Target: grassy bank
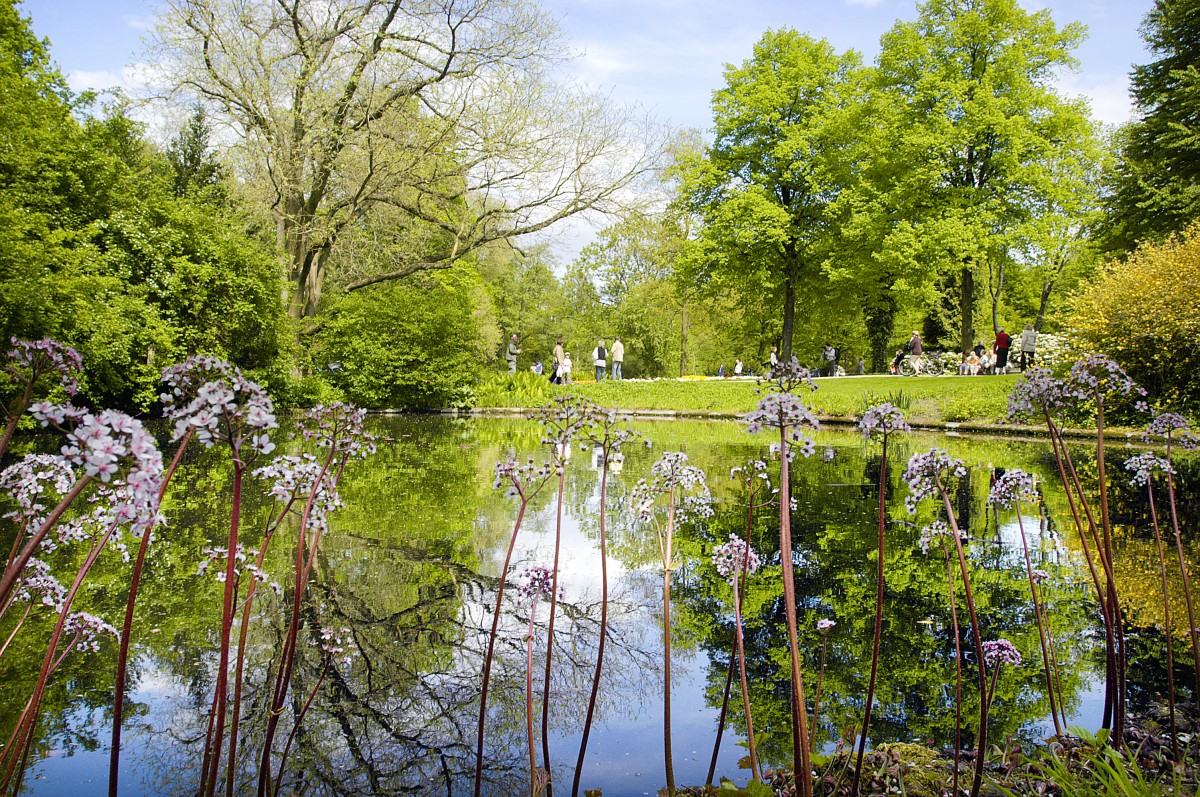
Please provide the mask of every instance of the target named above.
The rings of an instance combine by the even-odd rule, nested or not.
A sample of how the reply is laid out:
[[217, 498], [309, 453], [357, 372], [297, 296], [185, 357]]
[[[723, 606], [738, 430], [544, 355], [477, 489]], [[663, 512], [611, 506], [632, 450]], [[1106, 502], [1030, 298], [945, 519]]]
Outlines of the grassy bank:
[[[873, 376], [816, 379], [817, 389], [809, 398], [810, 406], [823, 416], [858, 417], [868, 407], [888, 400], [903, 409], [911, 421], [933, 423], [960, 422], [1001, 423], [1005, 417], [1007, 397], [1019, 376], [952, 376], [930, 377]], [[751, 379], [667, 379], [651, 381], [586, 382], [565, 386], [550, 385], [547, 379], [529, 374], [492, 376], [479, 387], [476, 404], [481, 408], [528, 408], [542, 405], [556, 395], [579, 394], [604, 406], [632, 410], [670, 411], [738, 414], [753, 409], [759, 398], [757, 383]]]

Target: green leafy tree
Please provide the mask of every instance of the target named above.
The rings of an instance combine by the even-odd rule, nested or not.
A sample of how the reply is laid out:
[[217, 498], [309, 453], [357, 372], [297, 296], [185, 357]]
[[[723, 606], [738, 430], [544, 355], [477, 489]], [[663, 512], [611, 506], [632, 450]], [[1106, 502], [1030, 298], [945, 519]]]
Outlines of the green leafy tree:
[[1200, 215], [1200, 72], [1200, 3], [1195, 0], [1156, 0], [1139, 30], [1156, 60], [1135, 67], [1131, 76], [1131, 92], [1139, 118], [1120, 131], [1120, 161], [1111, 179], [1112, 191], [1109, 201], [1110, 218], [1106, 241], [1110, 251], [1129, 252], [1142, 240], [1161, 240], [1171, 233], [1181, 231]]
[[1085, 103], [1063, 99], [1054, 88], [1056, 71], [1074, 64], [1071, 53], [1085, 33], [1078, 23], [1059, 28], [1046, 10], [1028, 13], [1014, 0], [930, 0], [920, 6], [917, 20], [897, 23], [883, 38], [878, 70], [879, 88], [898, 111], [889, 117], [891, 145], [883, 156], [891, 160], [885, 201], [901, 208], [907, 222], [889, 242], [943, 276], [938, 287], [957, 303], [958, 347], [964, 351], [973, 344], [977, 283], [990, 267], [993, 286], [1000, 282], [1020, 225], [1036, 216], [1054, 193], [1054, 171], [1046, 165], [1073, 150], [1092, 132]]
[[314, 358], [329, 381], [355, 403], [372, 408], [425, 408], [463, 405], [467, 402], [480, 360], [476, 347], [477, 329], [472, 296], [478, 288], [478, 276], [464, 265], [456, 268], [382, 286], [376, 291], [344, 295], [331, 302], [323, 328], [315, 337]]
[[694, 259], [698, 273], [741, 283], [747, 295], [769, 293], [782, 307], [781, 352], [785, 359], [791, 357], [798, 299], [816, 281], [833, 239], [831, 207], [850, 177], [840, 169], [846, 162], [839, 156], [846, 130], [839, 122], [842, 109], [857, 102], [862, 88], [860, 60], [854, 52], [838, 55], [827, 41], [816, 41], [791, 29], [765, 32], [749, 60], [725, 70], [725, 86], [714, 93], [713, 106], [715, 141], [704, 157], [685, 170], [684, 187], [691, 208], [704, 221]]

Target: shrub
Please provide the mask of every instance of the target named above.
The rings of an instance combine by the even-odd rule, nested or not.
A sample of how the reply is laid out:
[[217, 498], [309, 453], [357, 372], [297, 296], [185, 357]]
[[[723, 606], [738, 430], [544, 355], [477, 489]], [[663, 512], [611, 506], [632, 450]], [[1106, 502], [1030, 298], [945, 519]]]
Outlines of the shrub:
[[1075, 297], [1068, 325], [1079, 346], [1110, 355], [1124, 367], [1133, 378], [1166, 403], [1189, 409], [1200, 407], [1200, 225], [1194, 225], [1181, 235], [1160, 244], [1144, 244], [1125, 262], [1113, 263]]

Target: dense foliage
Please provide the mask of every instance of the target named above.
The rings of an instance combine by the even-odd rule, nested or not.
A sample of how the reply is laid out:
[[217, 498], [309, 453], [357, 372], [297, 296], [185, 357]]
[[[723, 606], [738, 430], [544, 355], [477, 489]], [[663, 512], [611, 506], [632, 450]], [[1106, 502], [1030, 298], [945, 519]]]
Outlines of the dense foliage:
[[1137, 381], [1170, 404], [1181, 404], [1193, 409], [1200, 407], [1200, 227], [1195, 226], [1162, 244], [1144, 244], [1125, 261], [1113, 263], [1076, 297], [1070, 322], [1076, 345], [1083, 349], [1110, 352]]

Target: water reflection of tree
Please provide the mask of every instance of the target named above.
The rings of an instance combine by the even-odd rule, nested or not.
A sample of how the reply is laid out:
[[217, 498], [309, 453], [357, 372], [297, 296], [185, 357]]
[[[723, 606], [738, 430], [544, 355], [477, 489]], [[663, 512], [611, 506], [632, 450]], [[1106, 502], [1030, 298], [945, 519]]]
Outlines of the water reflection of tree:
[[[820, 641], [815, 621], [828, 616], [840, 625], [831, 632], [819, 742], [830, 743], [851, 732], [861, 716], [873, 616], [873, 584], [862, 576], [874, 558], [871, 532], [875, 522], [870, 505], [862, 500], [863, 485], [879, 475], [878, 461], [841, 448], [833, 466], [812, 462], [797, 470], [793, 488], [798, 507], [793, 533], [798, 545], [797, 586], [810, 673], [815, 670]], [[920, 556], [916, 548], [917, 528], [902, 508], [903, 485], [896, 474], [888, 494], [898, 496], [890, 503], [884, 636], [877, 720], [872, 727], [872, 742], [914, 741], [948, 745], [953, 740], [954, 643], [946, 598], [944, 563]], [[1006, 637], [1031, 654], [1037, 643], [1023, 563], [1016, 551], [1002, 544], [999, 519], [982, 506], [990, 474], [978, 468], [960, 487], [954, 501], [974, 523], [970, 552], [982, 621], [988, 638]], [[760, 571], [749, 587], [746, 603], [747, 654], [753, 675], [751, 688], [757, 728], [766, 732], [763, 756], [777, 764], [786, 762], [789, 748], [787, 693], [776, 686], [786, 682], [783, 610], [778, 582]], [[1056, 582], [1047, 592], [1060, 661], [1065, 666], [1064, 690], [1074, 702], [1091, 666], [1090, 612], [1086, 590], [1065, 567], [1054, 567]], [[708, 677], [709, 704], [720, 705], [733, 631], [721, 581], [712, 573], [679, 584], [680, 623], [692, 623], [713, 660]], [[1029, 666], [1006, 674], [999, 684], [991, 728], [997, 737], [1035, 738], [1040, 732], [1029, 720], [1049, 713], [1036, 667]], [[697, 557], [743, 523], [742, 509], [728, 506], [685, 550]], [[778, 562], [778, 533], [765, 518], [754, 532], [769, 564]], [[736, 701], [731, 704], [736, 723], [744, 729]], [[1044, 552], [1048, 562], [1059, 552]], [[975, 710], [968, 703], [964, 716]]]

